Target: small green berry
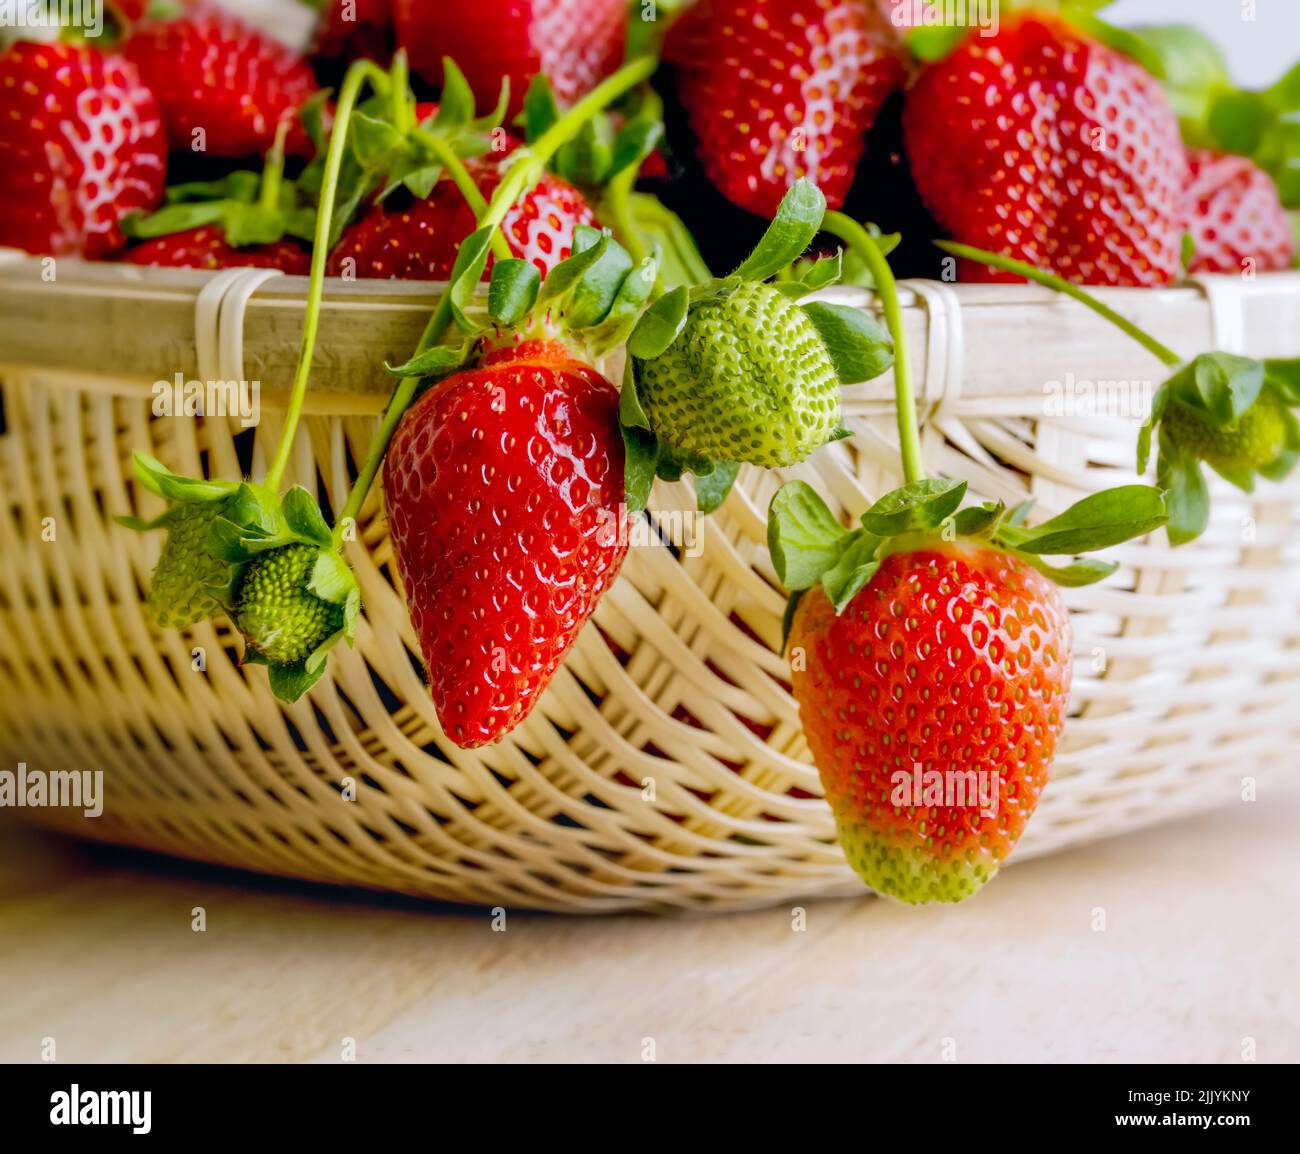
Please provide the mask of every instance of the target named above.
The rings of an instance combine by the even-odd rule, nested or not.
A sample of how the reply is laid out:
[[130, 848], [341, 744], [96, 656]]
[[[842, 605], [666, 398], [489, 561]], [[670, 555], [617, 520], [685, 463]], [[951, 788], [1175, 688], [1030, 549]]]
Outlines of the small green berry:
[[1241, 417], [1235, 428], [1227, 429], [1211, 425], [1195, 410], [1177, 402], [1170, 404], [1163, 418], [1164, 429], [1183, 449], [1217, 469], [1227, 471], [1246, 469], [1255, 471], [1275, 461], [1284, 450], [1287, 431], [1285, 405], [1271, 392], [1265, 391]]
[[655, 433], [670, 445], [713, 459], [774, 467], [796, 464], [832, 437], [840, 423], [839, 382], [835, 367], [813, 322], [795, 302], [766, 283], [746, 282], [729, 293], [693, 304], [685, 328], [661, 357], [639, 363], [638, 396]]
[[269, 551], [249, 562], [241, 577], [236, 600], [236, 624], [251, 647], [275, 665], [292, 665], [302, 662], [326, 640], [344, 626], [344, 606], [321, 599], [309, 589], [309, 584], [320, 549], [307, 545], [295, 544]]
[[210, 552], [209, 540], [211, 527], [220, 514], [219, 506], [212, 504], [177, 505], [167, 524], [167, 535], [150, 583], [147, 604], [150, 617], [159, 627], [183, 629], [220, 615], [224, 610], [213, 592], [229, 585], [230, 565]]

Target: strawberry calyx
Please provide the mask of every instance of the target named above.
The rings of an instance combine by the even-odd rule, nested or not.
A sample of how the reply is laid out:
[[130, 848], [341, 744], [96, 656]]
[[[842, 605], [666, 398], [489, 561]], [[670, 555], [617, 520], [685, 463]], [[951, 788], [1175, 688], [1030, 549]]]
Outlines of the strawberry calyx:
[[[1024, 523], [1034, 503], [1027, 501], [1010, 510], [1001, 501], [963, 507], [968, 485], [965, 481], [926, 478], [905, 485], [882, 496], [862, 515], [858, 528], [845, 529], [814, 489], [803, 480], [790, 481], [777, 491], [769, 507], [768, 544], [777, 578], [793, 594], [786, 615], [787, 631], [800, 595], [819, 584], [838, 615], [869, 582], [888, 555], [933, 547], [974, 546], [999, 549], [1031, 565], [1059, 585], [1073, 588], [1098, 582], [1114, 572], [1118, 563], [1083, 556], [1151, 532], [1168, 520], [1164, 498], [1156, 488], [1138, 484], [1112, 488], [1084, 497], [1061, 513], [1031, 528]], [[1070, 558], [1064, 565], [1048, 564], [1047, 556]]]
[[132, 240], [148, 240], [207, 226], [218, 226], [231, 246], [244, 247], [276, 243], [287, 236], [309, 243], [313, 240], [317, 212], [307, 201], [298, 183], [284, 178], [285, 144], [290, 125], [288, 118], [279, 124], [276, 137], [261, 174], [241, 169], [215, 181], [193, 182], [171, 186], [165, 191], [166, 206], [150, 214], [129, 216], [123, 222], [123, 231]]
[[[348, 123], [344, 164], [339, 177], [330, 247], [336, 244], [344, 229], [364, 206], [386, 200], [401, 190], [418, 201], [426, 199], [443, 176], [451, 176], [464, 191], [461, 161], [505, 149], [509, 139], [502, 125], [509, 102], [509, 81], [504, 79], [496, 108], [477, 118], [473, 94], [461, 70], [449, 59], [444, 59], [444, 84], [438, 104], [430, 111], [419, 106], [410, 87], [406, 53], [398, 50], [388, 72], [369, 62], [365, 64], [374, 93], [358, 104]], [[319, 138], [321, 129], [309, 127], [318, 144], [318, 156], [302, 173], [301, 184], [319, 196], [325, 161]]]
[[[628, 507], [642, 509], [656, 476], [672, 482], [688, 472], [712, 482], [696, 486], [701, 511], [708, 512], [724, 498], [742, 463], [771, 466], [794, 464], [822, 445], [849, 435], [841, 420], [839, 385], [873, 379], [892, 365], [891, 340], [871, 315], [838, 304], [803, 299], [838, 280], [842, 268], [839, 255], [807, 265], [800, 280], [788, 278], [788, 268], [804, 254], [821, 227], [827, 202], [813, 183], [802, 178], [787, 192], [771, 225], [748, 258], [731, 275], [667, 291], [645, 312], [628, 339], [629, 366], [620, 411], [626, 447]], [[767, 283], [780, 273], [788, 279]]]
[[1151, 412], [1137, 435], [1136, 472], [1144, 476], [1150, 463], [1153, 441], [1156, 445], [1156, 483], [1166, 493], [1168, 508], [1167, 536], [1173, 546], [1199, 538], [1209, 523], [1210, 499], [1202, 462], [1242, 491], [1252, 492], [1257, 477], [1280, 482], [1300, 460], [1300, 423], [1292, 409], [1300, 404], [1300, 359], [1253, 358], [1213, 351], [1186, 360], [1080, 287], [1019, 260], [949, 241], [936, 241], [939, 248], [956, 256], [1015, 274], [1077, 300], [1132, 338], [1174, 371], [1153, 395]]
[[[576, 359], [591, 364], [626, 341], [656, 287], [657, 262], [653, 256], [635, 262], [611, 233], [586, 226], [576, 227], [572, 255], [558, 265], [543, 279], [532, 261], [511, 257], [494, 263], [488, 291], [489, 327], [467, 312], [469, 301], [462, 290], [478, 285], [472, 268], [455, 275], [448, 292], [454, 299], [463, 339], [457, 344], [430, 347], [400, 366], [386, 366], [389, 373], [400, 378], [421, 377], [424, 388], [472, 363], [484, 364], [500, 356], [517, 356], [521, 346], [562, 346]], [[462, 254], [471, 246], [468, 240], [462, 247]]]

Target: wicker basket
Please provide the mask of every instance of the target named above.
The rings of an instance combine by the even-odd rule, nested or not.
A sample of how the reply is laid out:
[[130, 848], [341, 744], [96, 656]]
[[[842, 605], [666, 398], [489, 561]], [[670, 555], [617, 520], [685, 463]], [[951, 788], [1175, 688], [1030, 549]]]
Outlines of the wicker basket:
[[[98, 820], [56, 808], [23, 813], [79, 835], [283, 875], [477, 903], [574, 911], [729, 909], [862, 891], [842, 858], [801, 734], [778, 647], [782, 602], [765, 549], [765, 507], [783, 476], [749, 469], [692, 549], [638, 546], [531, 719], [496, 748], [462, 752], [441, 737], [394, 572], [378, 492], [365, 510], [351, 554], [366, 604], [356, 649], [335, 654], [327, 677], [295, 707], [276, 703], [259, 668], [240, 669], [228, 624], [205, 625], [186, 635], [151, 629], [141, 599], [160, 541], [116, 528], [113, 514], [155, 515], [159, 502], [131, 483], [129, 451], [144, 447], [181, 472], [238, 473], [250, 450], [255, 474], [275, 439], [299, 341], [306, 282], [250, 271], [214, 275], [59, 262], [57, 268], [12, 255], [0, 268], [0, 377], [7, 428], [0, 440], [0, 768], [104, 770], [107, 807]], [[1294, 700], [1300, 669], [1300, 486], [1293, 482], [1247, 496], [1219, 484], [1210, 529], [1196, 544], [1171, 552], [1161, 536], [1111, 550], [1122, 570], [1104, 584], [1070, 592], [1077, 647], [1073, 708], [1051, 784], [1015, 860], [1239, 798], [1242, 778], [1293, 755], [1300, 719]], [[907, 326], [923, 388], [924, 446], [930, 470], [970, 480], [972, 493], [1015, 501], [1032, 494], [1047, 514], [1098, 488], [1131, 480], [1136, 419], [1050, 412], [1049, 391], [1070, 383], [1160, 380], [1158, 363], [1079, 306], [1030, 286], [953, 286], [904, 284]], [[306, 424], [290, 472], [339, 508], [387, 393], [381, 362], [408, 354], [436, 297], [436, 285], [331, 284]], [[1266, 356], [1300, 352], [1300, 275], [1101, 295], [1180, 351], [1224, 347]], [[846, 389], [847, 420], [857, 434], [785, 474], [809, 479], [848, 517], [897, 481], [889, 380]], [[229, 419], [151, 418], [151, 384], [180, 372], [197, 380], [262, 380], [262, 421], [252, 433]], [[650, 504], [662, 517], [693, 508], [689, 484], [659, 485]]]

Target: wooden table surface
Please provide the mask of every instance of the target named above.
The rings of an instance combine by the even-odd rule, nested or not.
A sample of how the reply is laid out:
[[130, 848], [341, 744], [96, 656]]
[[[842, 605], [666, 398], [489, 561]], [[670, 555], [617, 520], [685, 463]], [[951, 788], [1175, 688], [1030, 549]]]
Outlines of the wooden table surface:
[[[1103, 1060], [1238, 1062], [1251, 1038], [1259, 1061], [1300, 1061], [1299, 791], [1024, 864], [963, 907], [915, 910], [873, 899], [810, 903], [802, 931], [789, 908], [714, 918], [567, 918], [511, 912], [501, 933], [485, 912], [303, 886], [72, 843], [0, 824], [0, 1061], [39, 1061], [43, 1039], [53, 1038], [59, 1061], [340, 1061], [351, 1038], [359, 1061], [654, 1060]], [[192, 910], [206, 909], [207, 932], [192, 930]]]

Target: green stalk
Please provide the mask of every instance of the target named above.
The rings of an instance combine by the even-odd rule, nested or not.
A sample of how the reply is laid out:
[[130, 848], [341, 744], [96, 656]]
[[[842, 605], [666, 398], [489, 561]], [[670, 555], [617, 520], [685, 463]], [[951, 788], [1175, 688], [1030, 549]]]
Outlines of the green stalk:
[[[647, 56], [624, 65], [564, 113], [520, 158], [507, 173], [477, 222], [476, 230], [490, 226], [497, 231], [510, 208], [541, 177], [548, 163], [560, 147], [575, 137], [589, 119], [624, 94], [653, 75], [658, 62], [656, 57]], [[341, 542], [345, 525], [356, 520], [377, 474], [389, 444], [419, 385], [419, 378], [404, 378], [397, 385], [353, 488], [334, 528], [335, 544]], [[445, 291], [418, 344], [414, 356], [425, 351], [441, 340], [452, 319], [450, 285]]]
[[865, 263], [873, 278], [876, 292], [881, 302], [887, 327], [894, 344], [894, 373], [896, 413], [905, 483], [909, 484], [925, 479], [908, 346], [894, 277], [886, 259], [874, 239], [859, 223], [837, 211], [832, 210], [825, 213], [822, 228], [846, 243]]
[[1025, 262], [955, 242], [935, 241], [936, 245], [946, 252], [978, 263], [1022, 276], [1031, 281], [1068, 296], [1089, 308], [1125, 333], [1168, 366], [1175, 367], [1183, 363], [1183, 359], [1166, 346], [1081, 288], [1054, 274], [1043, 271]]
[[406, 135], [414, 126], [414, 117], [410, 99], [408, 58], [404, 49], [400, 49], [394, 54], [389, 75], [392, 87], [390, 94], [390, 110], [394, 127], [399, 134]]
[[285, 157], [285, 145], [290, 124], [287, 118], [279, 122], [273, 144], [266, 156], [258, 204], [262, 209], [274, 211], [278, 209], [283, 180]]
[[333, 211], [346, 142], [348, 125], [361, 90], [373, 68], [368, 62], [361, 62], [350, 67], [341, 87], [328, 149], [316, 221], [309, 288], [301, 347], [285, 423], [265, 483], [270, 490], [278, 492], [290, 457], [306, 394], [318, 331]]

